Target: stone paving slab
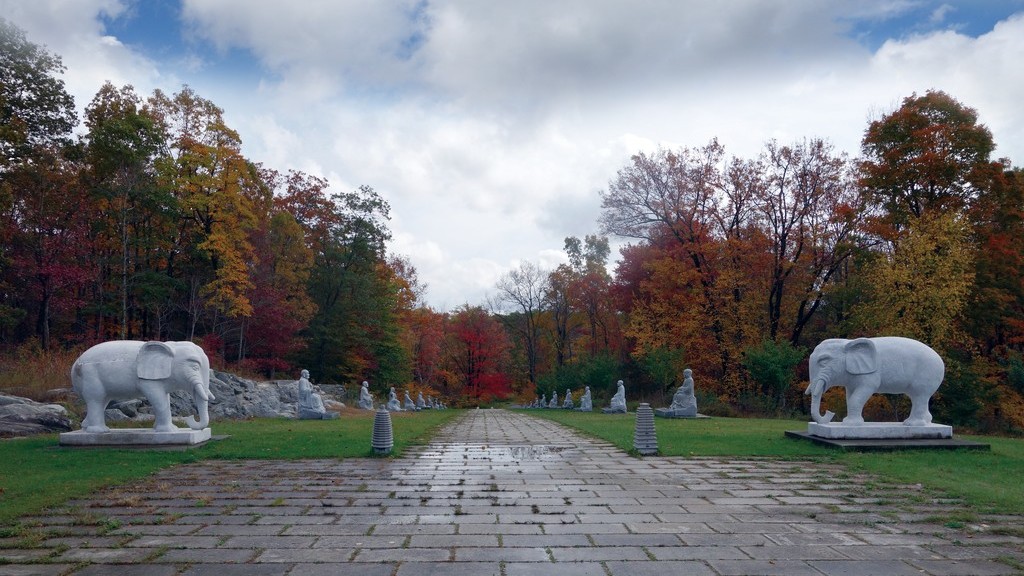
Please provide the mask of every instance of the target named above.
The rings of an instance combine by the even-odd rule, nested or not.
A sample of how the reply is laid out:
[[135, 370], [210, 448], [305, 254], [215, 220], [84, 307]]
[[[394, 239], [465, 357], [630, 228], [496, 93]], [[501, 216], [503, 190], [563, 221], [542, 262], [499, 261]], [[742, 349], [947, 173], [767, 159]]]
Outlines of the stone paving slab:
[[290, 461], [209, 461], [166, 469], [135, 486], [111, 489], [22, 521], [34, 534], [0, 540], [0, 576], [41, 575], [69, 576], [153, 574], [159, 576], [317, 576], [496, 575], [616, 576], [658, 574], [854, 576], [872, 574], [951, 576], [1000, 576], [1019, 573], [1024, 561], [1024, 540], [1017, 531], [998, 528], [1024, 526], [1024, 517], [990, 516], [953, 530], [941, 521], [964, 508], [953, 500], [858, 473], [835, 475], [835, 464], [750, 458], [634, 458], [606, 443], [587, 438], [551, 422], [501, 410], [475, 410], [440, 431], [433, 441], [402, 458]]

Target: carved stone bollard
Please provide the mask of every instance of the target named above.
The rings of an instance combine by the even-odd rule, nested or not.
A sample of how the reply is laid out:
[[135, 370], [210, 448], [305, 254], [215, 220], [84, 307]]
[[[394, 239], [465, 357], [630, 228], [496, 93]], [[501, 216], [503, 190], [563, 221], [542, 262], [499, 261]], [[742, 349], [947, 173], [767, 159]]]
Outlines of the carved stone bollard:
[[385, 455], [390, 454], [393, 448], [393, 429], [390, 414], [386, 409], [381, 409], [376, 412], [375, 417], [371, 443], [374, 455]]
[[637, 409], [633, 448], [641, 455], [653, 455], [658, 453], [658, 448], [654, 420], [654, 414], [649, 404], [645, 403], [641, 403]]

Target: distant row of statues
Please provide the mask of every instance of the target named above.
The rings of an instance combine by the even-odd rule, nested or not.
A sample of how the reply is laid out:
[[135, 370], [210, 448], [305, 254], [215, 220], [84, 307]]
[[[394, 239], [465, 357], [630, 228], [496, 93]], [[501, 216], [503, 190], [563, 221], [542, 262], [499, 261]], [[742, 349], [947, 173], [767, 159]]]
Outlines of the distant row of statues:
[[573, 399], [571, 390], [567, 388], [563, 402], [559, 405], [557, 392], [553, 393], [552, 397], [549, 401], [546, 397], [546, 393], [539, 398], [535, 398], [533, 402], [527, 405], [526, 408], [535, 408], [564, 409], [589, 412], [593, 410], [590, 387], [586, 385], [585, 390], [580, 398], [579, 407], [576, 407]]
[[[443, 409], [448, 407], [443, 403], [435, 400], [429, 396], [425, 399], [421, 391], [418, 394], [417, 400], [413, 401], [407, 390], [404, 393], [404, 403], [399, 400], [395, 388], [391, 387], [389, 393], [389, 397], [384, 407], [388, 412], [409, 411], [414, 411], [428, 409]], [[374, 410], [374, 402], [373, 397], [368, 388], [368, 382], [364, 381], [361, 387], [358, 404], [359, 409]]]
[[[656, 416], [684, 418], [698, 416], [696, 399], [694, 391], [694, 383], [691, 369], [684, 369], [684, 381], [674, 394], [672, 403], [669, 408], [660, 408], [655, 410]], [[586, 386], [580, 401], [580, 406], [576, 408], [572, 396], [571, 388], [566, 390], [563, 402], [559, 404], [557, 391], [553, 392], [551, 399], [547, 400], [546, 393], [525, 407], [530, 408], [564, 409], [588, 412], [593, 411], [590, 387]], [[627, 413], [624, 382], [620, 379], [617, 383], [617, 389], [606, 408], [602, 408], [602, 413]]]

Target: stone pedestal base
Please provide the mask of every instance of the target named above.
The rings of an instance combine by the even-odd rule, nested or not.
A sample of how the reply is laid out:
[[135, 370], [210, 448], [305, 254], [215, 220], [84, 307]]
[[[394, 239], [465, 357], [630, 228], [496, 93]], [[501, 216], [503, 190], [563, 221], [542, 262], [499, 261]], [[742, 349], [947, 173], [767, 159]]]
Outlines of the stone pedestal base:
[[710, 417], [699, 413], [674, 410], [667, 408], [658, 408], [654, 410], [655, 416], [667, 418], [688, 418], [692, 419], [701, 418], [710, 418]]
[[861, 424], [832, 423], [820, 424], [811, 421], [808, 425], [808, 434], [814, 436], [830, 439], [943, 439], [953, 438], [952, 426], [931, 423], [923, 426], [908, 426], [898, 422], [868, 422]]
[[612, 408], [602, 408], [602, 412], [606, 414], [624, 414], [628, 411], [624, 408]]
[[298, 412], [298, 419], [326, 420], [339, 418], [339, 413], [329, 411], [323, 412], [319, 412], [304, 410], [300, 408]]
[[170, 446], [188, 446], [200, 444], [210, 440], [212, 436], [211, 429], [208, 427], [201, 430], [184, 429], [168, 432], [156, 432], [150, 428], [112, 429], [108, 432], [98, 433], [85, 432], [81, 430], [71, 432], [61, 433], [59, 443], [63, 446], [117, 446], [134, 447], [157, 446], [163, 447]]

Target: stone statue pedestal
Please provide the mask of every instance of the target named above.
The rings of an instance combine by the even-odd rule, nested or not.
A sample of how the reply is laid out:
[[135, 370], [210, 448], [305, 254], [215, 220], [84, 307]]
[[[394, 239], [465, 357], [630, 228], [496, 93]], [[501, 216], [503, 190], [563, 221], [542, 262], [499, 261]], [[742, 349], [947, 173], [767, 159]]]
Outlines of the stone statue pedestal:
[[330, 411], [321, 412], [307, 409], [300, 407], [298, 411], [298, 418], [303, 420], [307, 419], [320, 420], [338, 419], [340, 415], [338, 413]]
[[951, 439], [953, 435], [951, 426], [931, 423], [923, 426], [908, 426], [898, 422], [867, 422], [860, 424], [831, 423], [821, 424], [814, 422], [808, 422], [808, 435], [829, 439], [896, 439], [900, 440], [915, 439]]
[[674, 410], [670, 408], [658, 408], [654, 410], [655, 416], [667, 418], [688, 418], [692, 419], [703, 418], [710, 418], [710, 417], [696, 412], [696, 410]]
[[193, 446], [209, 441], [212, 437], [211, 428], [208, 427], [200, 430], [183, 429], [167, 432], [156, 432], [150, 428], [140, 428], [112, 429], [108, 432], [93, 433], [80, 430], [60, 434], [59, 442], [61, 446], [163, 447], [184, 446]]

